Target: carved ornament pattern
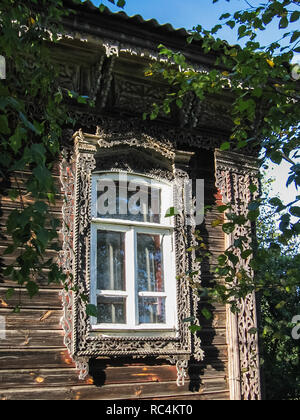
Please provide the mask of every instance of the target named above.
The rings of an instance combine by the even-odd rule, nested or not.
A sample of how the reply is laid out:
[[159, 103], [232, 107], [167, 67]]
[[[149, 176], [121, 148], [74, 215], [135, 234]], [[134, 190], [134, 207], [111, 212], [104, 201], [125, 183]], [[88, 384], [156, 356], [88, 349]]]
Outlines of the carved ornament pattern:
[[[192, 356], [197, 360], [202, 360], [204, 356], [199, 337], [191, 333], [186, 322], [181, 322], [186, 318], [197, 315], [198, 305], [198, 299], [194, 299], [186, 274], [196, 263], [186, 256], [186, 250], [189, 245], [189, 238], [193, 238], [193, 227], [187, 226], [184, 214], [184, 205], [176, 217], [175, 230], [176, 258], [177, 275], [181, 278], [177, 281], [178, 332], [176, 336], [140, 337], [131, 336], [125, 337], [103, 337], [92, 333], [90, 321], [86, 314], [86, 307], [81, 298], [82, 294], [89, 296], [90, 292], [90, 245], [91, 223], [91, 178], [94, 170], [120, 171], [116, 157], [113, 152], [126, 148], [130, 150], [129, 156], [133, 156], [137, 153], [143, 153], [144, 161], [151, 157], [157, 164], [157, 170], [153, 172], [153, 165], [142, 165], [132, 160], [128, 159], [130, 170], [149, 176], [154, 176], [160, 179], [173, 179], [175, 183], [175, 203], [184, 197], [184, 180], [188, 179], [188, 172], [183, 168], [176, 167], [176, 151], [170, 143], [165, 144], [152, 138], [142, 139], [132, 136], [129, 141], [122, 142], [118, 139], [107, 139], [102, 133], [102, 129], [98, 127], [96, 135], [85, 134], [80, 130], [74, 135], [75, 143], [75, 152], [69, 156], [69, 161], [65, 157], [61, 164], [61, 179], [65, 196], [63, 227], [63, 236], [64, 244], [62, 254], [62, 265], [65, 270], [72, 270], [74, 292], [63, 292], [64, 315], [62, 322], [65, 333], [65, 343], [81, 371], [81, 378], [85, 375], [89, 358], [101, 356], [162, 357], [175, 357], [175, 361], [186, 360]], [[183, 363], [178, 371], [180, 376], [179, 384], [184, 380]], [[112, 157], [108, 159], [107, 152], [111, 153]], [[122, 160], [127, 159], [126, 155], [122, 154]], [[106, 161], [105, 169], [100, 165]], [[105, 157], [101, 161], [103, 153]], [[67, 168], [73, 168], [69, 172]]]
[[[235, 325], [231, 326], [231, 331], [236, 333], [236, 342], [233, 351], [238, 360], [233, 369], [230, 380], [235, 381], [235, 387], [231, 383], [232, 389], [232, 399], [240, 398], [246, 400], [257, 400], [261, 399], [260, 366], [258, 340], [257, 335], [249, 333], [252, 328], [257, 328], [257, 318], [255, 293], [253, 293], [240, 301], [238, 314], [234, 315], [230, 312], [231, 322]], [[251, 184], [258, 184], [258, 167], [256, 159], [231, 152], [224, 152], [216, 151], [215, 155], [216, 169], [216, 186], [221, 191], [224, 204], [231, 203], [234, 213], [245, 216], [248, 212], [248, 205], [253, 198], [249, 188]], [[249, 232], [246, 226], [238, 227], [231, 236], [229, 245], [233, 244], [234, 240], [241, 236], [248, 236]], [[240, 257], [239, 266], [245, 270], [251, 278], [254, 274], [250, 266], [250, 258], [246, 262]], [[229, 338], [234, 342], [234, 337]]]

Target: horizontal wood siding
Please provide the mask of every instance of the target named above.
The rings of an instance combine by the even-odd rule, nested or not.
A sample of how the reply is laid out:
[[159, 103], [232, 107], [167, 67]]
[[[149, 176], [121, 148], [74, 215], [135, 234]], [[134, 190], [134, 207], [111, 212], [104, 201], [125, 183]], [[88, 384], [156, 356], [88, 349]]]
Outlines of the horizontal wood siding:
[[[45, 399], [68, 400], [113, 400], [124, 399], [137, 400], [141, 399], [164, 400], [220, 400], [229, 398], [227, 374], [226, 315], [223, 305], [215, 305], [211, 308], [213, 316], [211, 320], [201, 319], [203, 329], [201, 333], [202, 342], [205, 353], [205, 359], [202, 363], [191, 362], [189, 368], [189, 378], [184, 387], [177, 387], [176, 382], [177, 375], [176, 368], [165, 361], [157, 361], [144, 359], [139, 361], [100, 359], [91, 362], [91, 375], [85, 381], [80, 381], [73, 362], [63, 344], [63, 334], [60, 324], [62, 310], [59, 285], [48, 285], [45, 279], [41, 280], [40, 293], [31, 300], [24, 289], [17, 287], [14, 296], [8, 300], [4, 297], [6, 290], [13, 285], [7, 278], [0, 285], [0, 316], [5, 317], [6, 325], [6, 339], [0, 341], [0, 399], [5, 400], [38, 400]], [[211, 229], [211, 221], [220, 215], [213, 209], [207, 216], [203, 229], [203, 236], [214, 256], [211, 262], [202, 266], [202, 282], [207, 283], [212, 281], [211, 271], [214, 266], [217, 255], [224, 250], [224, 238], [220, 228]], [[201, 167], [201, 175], [207, 180], [206, 195], [207, 202], [214, 201], [213, 156], [207, 152], [200, 152], [197, 167]], [[18, 203], [4, 197], [1, 202], [3, 218], [1, 223], [2, 227], [11, 209], [18, 207]], [[55, 215], [61, 218], [62, 197], [59, 197], [53, 209]], [[16, 305], [21, 305], [21, 314], [14, 314], [11, 309]], [[2, 256], [7, 263], [12, 263], [16, 256]], [[1, 254], [9, 241], [8, 237], [0, 246]], [[18, 174], [20, 182], [28, 177], [28, 173]], [[50, 250], [48, 256], [56, 256]]]

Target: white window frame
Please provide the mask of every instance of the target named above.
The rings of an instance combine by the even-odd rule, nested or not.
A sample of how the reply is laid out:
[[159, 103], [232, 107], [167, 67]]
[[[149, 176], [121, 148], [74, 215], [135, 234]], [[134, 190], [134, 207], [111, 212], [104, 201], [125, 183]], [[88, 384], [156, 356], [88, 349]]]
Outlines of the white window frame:
[[[91, 303], [97, 306], [97, 297], [101, 295], [107, 297], [126, 297], [126, 324], [98, 324], [95, 317], [90, 318], [92, 331], [107, 332], [132, 335], [142, 332], [160, 335], [160, 332], [176, 332], [178, 327], [177, 323], [176, 268], [174, 238], [174, 217], [164, 217], [168, 209], [173, 206], [173, 184], [165, 181], [157, 181], [152, 178], [138, 174], [126, 174], [127, 182], [136, 181], [161, 190], [161, 223], [140, 222], [120, 219], [97, 218], [97, 182], [101, 179], [111, 179], [117, 182], [120, 178], [119, 172], [95, 172], [92, 176], [92, 211], [91, 234], [91, 293], [90, 297]], [[97, 230], [113, 231], [125, 233], [125, 291], [97, 290]], [[162, 240], [164, 284], [164, 292], [136, 292], [137, 283], [136, 279], [137, 267], [137, 233], [154, 234], [161, 235]], [[165, 297], [165, 303], [166, 323], [149, 324], [151, 323], [139, 324], [138, 301], [138, 296], [153, 297]]]

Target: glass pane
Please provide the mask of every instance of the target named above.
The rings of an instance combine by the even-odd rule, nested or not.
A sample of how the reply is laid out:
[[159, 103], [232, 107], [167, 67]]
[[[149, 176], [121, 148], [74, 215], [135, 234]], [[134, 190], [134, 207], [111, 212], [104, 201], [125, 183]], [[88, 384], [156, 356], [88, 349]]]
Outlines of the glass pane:
[[97, 286], [98, 290], [125, 290], [125, 233], [121, 232], [103, 231], [98, 229], [97, 234]]
[[97, 300], [98, 310], [98, 314], [97, 321], [98, 323], [121, 324], [126, 324], [126, 298], [122, 297], [108, 297], [98, 296]]
[[137, 277], [138, 291], [164, 292], [163, 264], [163, 256], [161, 246], [161, 235], [141, 234], [137, 234]]
[[165, 298], [147, 297], [139, 297], [139, 324], [148, 323], [160, 324], [166, 322], [165, 313]]
[[126, 220], [153, 223], [160, 223], [160, 202], [161, 190], [157, 188], [153, 188], [149, 182], [149, 184], [134, 182], [122, 182], [105, 179], [97, 181], [97, 218], [105, 218]]

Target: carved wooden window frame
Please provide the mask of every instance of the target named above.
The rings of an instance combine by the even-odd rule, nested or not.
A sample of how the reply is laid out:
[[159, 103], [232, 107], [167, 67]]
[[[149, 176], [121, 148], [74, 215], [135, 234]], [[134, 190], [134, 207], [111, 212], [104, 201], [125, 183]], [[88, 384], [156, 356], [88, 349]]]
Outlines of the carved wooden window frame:
[[[61, 176], [62, 188], [65, 197], [63, 209], [63, 250], [61, 254], [61, 265], [66, 272], [71, 273], [73, 290], [62, 290], [64, 314], [61, 323], [65, 333], [65, 343], [83, 378], [87, 375], [89, 358], [102, 357], [154, 357], [167, 359], [177, 364], [178, 374], [178, 385], [182, 384], [186, 375], [187, 361], [192, 357], [198, 361], [203, 360], [204, 355], [199, 335], [192, 333], [184, 319], [193, 317], [197, 320], [199, 299], [192, 291], [186, 273], [200, 269], [193, 253], [187, 253], [186, 249], [195, 243], [195, 226], [190, 216], [189, 223], [184, 213], [184, 206], [178, 205], [184, 196], [184, 185], [188, 178], [188, 162], [192, 153], [176, 151], [172, 145], [162, 143], [148, 136], [126, 138], [121, 141], [112, 139], [108, 141], [99, 134], [84, 134], [81, 130], [74, 134], [75, 146], [73, 153], [64, 153], [61, 163]], [[90, 274], [91, 199], [92, 172], [99, 169], [112, 172], [123, 170], [137, 173], [160, 180], [174, 181], [174, 203], [179, 212], [175, 217], [175, 244], [177, 283], [176, 291], [177, 301], [178, 335], [167, 337], [109, 337], [93, 336], [90, 319], [86, 315], [86, 304], [80, 296], [84, 295], [89, 296], [91, 283]]]

